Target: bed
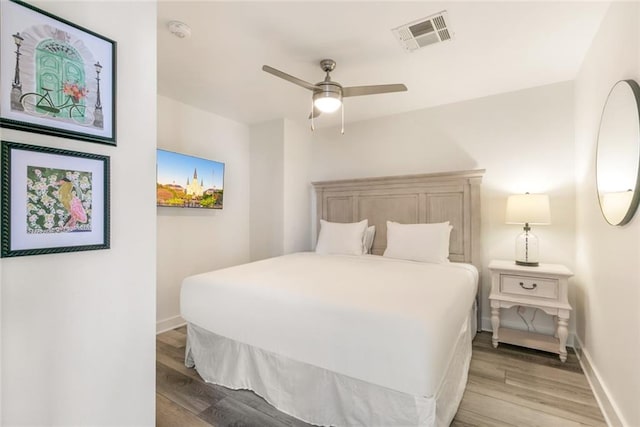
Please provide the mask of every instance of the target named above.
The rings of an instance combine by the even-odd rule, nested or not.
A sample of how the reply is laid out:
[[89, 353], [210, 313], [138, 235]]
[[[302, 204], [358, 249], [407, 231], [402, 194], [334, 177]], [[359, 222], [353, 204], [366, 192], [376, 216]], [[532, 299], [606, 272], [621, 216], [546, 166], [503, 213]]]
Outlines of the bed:
[[[195, 368], [206, 381], [237, 389], [253, 390], [278, 409], [304, 421], [320, 425], [439, 426], [451, 423], [464, 390], [471, 353], [471, 341], [476, 329], [480, 253], [479, 230], [480, 182], [483, 171], [449, 173], [321, 182], [315, 182], [317, 219], [340, 223], [353, 223], [364, 219], [377, 227], [371, 255], [342, 255], [315, 253], [296, 253], [189, 277], [184, 280], [181, 292], [181, 312], [188, 324], [186, 364]], [[448, 222], [452, 226], [449, 244], [449, 263], [428, 263], [380, 256], [386, 247], [387, 220], [406, 224]]]

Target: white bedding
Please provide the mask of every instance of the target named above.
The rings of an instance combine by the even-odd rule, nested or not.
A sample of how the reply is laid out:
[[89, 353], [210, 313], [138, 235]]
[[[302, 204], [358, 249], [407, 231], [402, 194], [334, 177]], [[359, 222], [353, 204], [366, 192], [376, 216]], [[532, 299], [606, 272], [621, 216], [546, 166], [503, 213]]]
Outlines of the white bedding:
[[312, 253], [297, 253], [189, 277], [184, 280], [181, 293], [181, 312], [186, 321], [221, 336], [288, 358], [367, 382], [416, 396], [432, 396], [438, 391], [463, 325], [473, 304], [476, 293], [478, 274], [474, 266], [458, 263], [432, 264], [369, 256], [320, 255]]

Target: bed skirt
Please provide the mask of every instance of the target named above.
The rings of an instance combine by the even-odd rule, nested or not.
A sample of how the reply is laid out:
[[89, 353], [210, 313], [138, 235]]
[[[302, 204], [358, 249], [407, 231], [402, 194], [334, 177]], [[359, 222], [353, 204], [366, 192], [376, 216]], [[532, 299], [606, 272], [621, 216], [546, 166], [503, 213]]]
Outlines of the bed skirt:
[[471, 342], [475, 332], [472, 314], [462, 326], [446, 372], [436, 394], [432, 396], [416, 396], [377, 385], [284, 357], [213, 333], [189, 322], [185, 364], [189, 367], [195, 367], [200, 375], [206, 382], [220, 385], [233, 389], [247, 389], [253, 391], [279, 410], [301, 420], [318, 425], [349, 426], [448, 426], [454, 417], [465, 389], [471, 356]]

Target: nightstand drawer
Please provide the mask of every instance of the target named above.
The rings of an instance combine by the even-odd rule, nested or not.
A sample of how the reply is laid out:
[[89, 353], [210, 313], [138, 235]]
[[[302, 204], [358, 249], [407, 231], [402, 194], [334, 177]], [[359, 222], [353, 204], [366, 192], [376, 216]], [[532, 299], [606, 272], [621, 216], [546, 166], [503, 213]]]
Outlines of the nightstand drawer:
[[532, 277], [519, 276], [501, 275], [500, 278], [500, 292], [506, 294], [522, 295], [543, 298], [554, 299], [558, 299], [558, 281], [553, 279], [544, 279]]

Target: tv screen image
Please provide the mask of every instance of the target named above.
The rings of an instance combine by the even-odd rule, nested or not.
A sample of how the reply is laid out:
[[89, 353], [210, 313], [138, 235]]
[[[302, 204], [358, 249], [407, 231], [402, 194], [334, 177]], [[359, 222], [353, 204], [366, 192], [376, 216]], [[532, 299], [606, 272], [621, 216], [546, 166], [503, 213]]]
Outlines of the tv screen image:
[[157, 206], [168, 207], [180, 207], [214, 209], [223, 209], [224, 163], [214, 161], [160, 149], [157, 149]]

